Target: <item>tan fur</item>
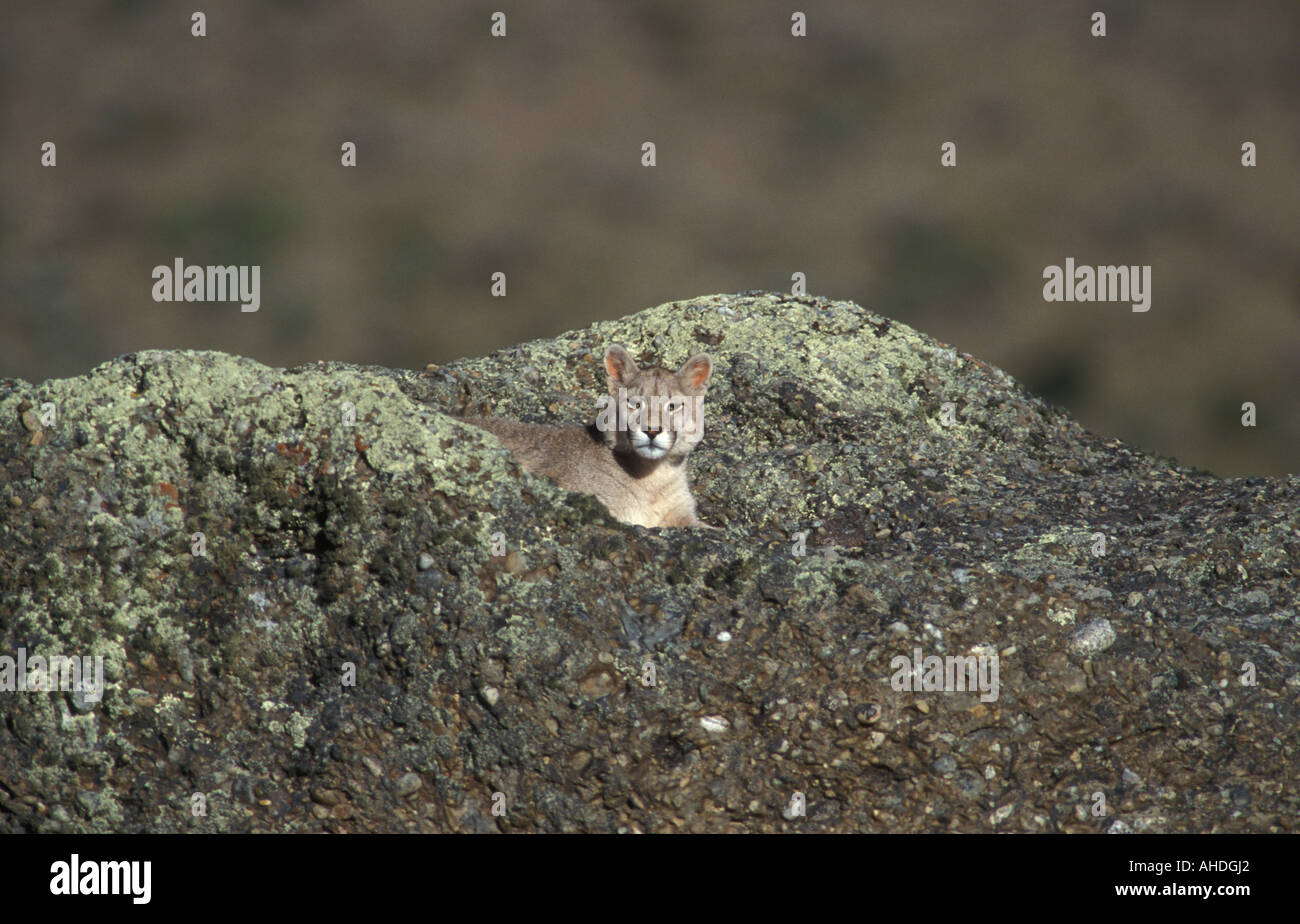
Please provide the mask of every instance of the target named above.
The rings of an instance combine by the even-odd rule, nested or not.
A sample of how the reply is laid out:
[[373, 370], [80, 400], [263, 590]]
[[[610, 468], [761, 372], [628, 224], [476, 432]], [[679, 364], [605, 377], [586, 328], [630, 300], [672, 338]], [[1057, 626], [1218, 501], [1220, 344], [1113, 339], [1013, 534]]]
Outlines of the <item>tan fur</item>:
[[[676, 373], [657, 367], [640, 370], [622, 345], [609, 346], [604, 360], [608, 378], [610, 405], [588, 426], [556, 427], [495, 418], [455, 418], [494, 434], [518, 459], [527, 471], [552, 478], [566, 489], [596, 496], [619, 521], [650, 527], [686, 526], [710, 528], [698, 519], [686, 472], [687, 457], [694, 445], [689, 435], [703, 435], [702, 401], [713, 363], [705, 353], [692, 357]], [[619, 429], [614, 416], [622, 389], [625, 399], [626, 427]], [[660, 418], [657, 429], [649, 412], [652, 399], [659, 398]], [[639, 419], [632, 409], [639, 398], [647, 404], [644, 419]]]

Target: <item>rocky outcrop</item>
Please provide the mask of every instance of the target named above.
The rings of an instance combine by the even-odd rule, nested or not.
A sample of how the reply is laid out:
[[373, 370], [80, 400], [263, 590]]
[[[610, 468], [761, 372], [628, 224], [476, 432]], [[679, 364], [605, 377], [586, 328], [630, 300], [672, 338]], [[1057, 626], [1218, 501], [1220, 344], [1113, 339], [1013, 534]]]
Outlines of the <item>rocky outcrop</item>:
[[[76, 690], [0, 692], [0, 831], [1295, 831], [1298, 822], [1296, 572], [1300, 545], [1297, 478], [1221, 480], [1093, 435], [994, 368], [847, 302], [751, 293], [680, 301], [566, 335], [415, 373], [326, 362], [284, 371], [220, 353], [149, 351], [123, 356], [73, 380], [0, 383], [0, 656], [102, 657], [103, 699]], [[716, 359], [705, 438], [691, 459], [701, 516], [723, 531], [649, 530], [615, 523], [596, 502], [524, 473], [490, 436], [445, 416], [470, 410], [541, 421], [583, 421], [604, 387], [599, 355], [610, 339], [669, 366], [704, 348]]]

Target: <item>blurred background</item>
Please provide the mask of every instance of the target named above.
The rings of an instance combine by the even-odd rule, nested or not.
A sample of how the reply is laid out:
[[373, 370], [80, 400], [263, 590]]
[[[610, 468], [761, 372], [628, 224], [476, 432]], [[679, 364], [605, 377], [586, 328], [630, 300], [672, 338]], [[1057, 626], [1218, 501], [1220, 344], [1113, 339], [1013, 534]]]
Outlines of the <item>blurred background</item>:
[[[142, 348], [218, 348], [282, 367], [321, 358], [415, 368], [560, 332], [678, 298], [754, 289], [790, 290], [792, 272], [807, 273], [809, 293], [853, 300], [1000, 366], [1098, 432], [1227, 476], [1300, 472], [1300, 182], [1300, 2], [1270, 2], [804, 2], [419, 2], [103, 2], [7, 4], [0, 48], [0, 376], [36, 381], [79, 374], [116, 355]], [[235, 304], [154, 303], [152, 268], [180, 257], [190, 264], [260, 264], [262, 309], [243, 314]], [[1070, 257], [1083, 264], [1151, 264], [1152, 308], [1144, 315], [1118, 303], [1045, 303], [1042, 269]], [[1092, 10], [1107, 12], [1107, 37], [1090, 36]], [[791, 11], [807, 13], [807, 38], [791, 37]], [[939, 167], [942, 142], [957, 143], [958, 166]], [[193, 10], [207, 12], [207, 38], [190, 36]], [[342, 142], [357, 142], [358, 167], [340, 166]], [[507, 273], [508, 297], [490, 297], [490, 275]], [[507, 37], [490, 37], [492, 11], [507, 13]], [[57, 143], [57, 168], [40, 167], [42, 142]], [[1258, 405], [1258, 427], [1241, 427], [1242, 402]], [[641, 167], [641, 143], [656, 142], [658, 166]], [[1257, 144], [1258, 167], [1241, 166], [1241, 143]]]

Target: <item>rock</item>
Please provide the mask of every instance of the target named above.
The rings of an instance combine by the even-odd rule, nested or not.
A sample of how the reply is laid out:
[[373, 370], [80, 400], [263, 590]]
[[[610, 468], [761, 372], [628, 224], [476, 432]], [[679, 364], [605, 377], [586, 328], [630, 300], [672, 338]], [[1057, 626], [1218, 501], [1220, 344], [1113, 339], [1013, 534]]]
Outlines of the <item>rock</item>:
[[408, 772], [399, 778], [394, 785], [394, 789], [397, 795], [402, 798], [407, 798], [415, 794], [422, 786], [422, 780], [418, 775], [412, 772]]
[[723, 716], [705, 716], [700, 718], [699, 722], [702, 728], [713, 734], [720, 734], [724, 732], [728, 729], [730, 723]]
[[[680, 301], [551, 339], [415, 372], [321, 362], [285, 371], [210, 351], [139, 351], [69, 380], [0, 382], [0, 657], [61, 654], [103, 658], [104, 700], [72, 707], [67, 693], [5, 692], [0, 776], [18, 797], [0, 804], [0, 832], [203, 831], [1035, 831], [1039, 830], [1292, 831], [1300, 814], [1297, 749], [1300, 628], [1290, 616], [1245, 620], [1291, 601], [1300, 564], [1299, 479], [1217, 479], [1090, 433], [991, 366], [850, 303], [753, 293]], [[597, 502], [525, 473], [492, 437], [446, 415], [483, 410], [534, 421], [577, 422], [604, 386], [598, 358], [612, 339], [643, 359], [677, 365], [702, 348], [715, 358], [705, 435], [690, 464], [702, 517], [720, 531], [650, 530], [615, 523]], [[1000, 651], [998, 694], [895, 690], [892, 658]], [[1065, 815], [1112, 780], [1127, 821]], [[181, 793], [205, 792], [209, 814], [195, 819]], [[36, 430], [29, 412], [50, 402], [56, 424]], [[505, 794], [509, 811], [494, 815], [491, 793]], [[1125, 769], [1155, 786], [1131, 788]], [[1256, 684], [1239, 682], [1248, 661]]]
[[1067, 646], [1072, 654], [1082, 657], [1089, 657], [1104, 651], [1114, 644], [1117, 636], [1109, 620], [1105, 619], [1098, 619], [1090, 622], [1073, 632], [1070, 637]]
[[935, 760], [932, 765], [934, 772], [941, 775], [948, 775], [954, 773], [957, 768], [957, 761], [950, 755], [944, 755]]
[[323, 806], [334, 806], [342, 803], [344, 800], [343, 794], [335, 790], [320, 787], [316, 787], [311, 790], [310, 795], [311, 800]]

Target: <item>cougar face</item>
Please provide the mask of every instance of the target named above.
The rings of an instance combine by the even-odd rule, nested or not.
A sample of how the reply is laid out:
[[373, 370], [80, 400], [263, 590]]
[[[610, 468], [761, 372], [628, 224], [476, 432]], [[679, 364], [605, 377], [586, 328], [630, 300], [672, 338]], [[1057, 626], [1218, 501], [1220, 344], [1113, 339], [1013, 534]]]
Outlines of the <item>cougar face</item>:
[[702, 437], [705, 386], [712, 370], [711, 360], [705, 353], [692, 357], [676, 373], [660, 368], [639, 369], [625, 349], [616, 344], [609, 347], [605, 359], [609, 385], [609, 397], [602, 412], [606, 439], [612, 443], [616, 451], [629, 452], [649, 461], [658, 461], [670, 455], [684, 457]]

